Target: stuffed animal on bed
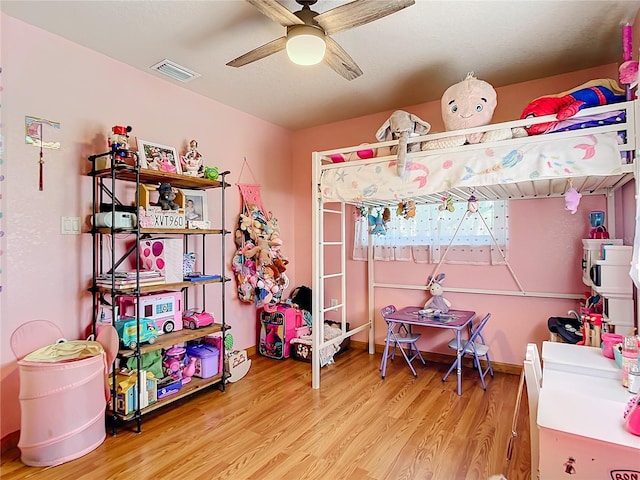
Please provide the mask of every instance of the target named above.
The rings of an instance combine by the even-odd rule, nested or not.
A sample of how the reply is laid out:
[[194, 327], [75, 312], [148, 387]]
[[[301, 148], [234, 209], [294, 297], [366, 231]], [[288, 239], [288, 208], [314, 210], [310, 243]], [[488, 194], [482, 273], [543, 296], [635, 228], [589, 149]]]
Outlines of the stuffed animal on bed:
[[626, 100], [625, 91], [612, 79], [596, 79], [569, 90], [561, 93], [537, 98], [530, 102], [522, 112], [521, 119], [537, 117], [554, 114], [558, 122], [554, 122], [542, 123], [524, 127], [528, 134], [533, 135], [547, 133], [560, 121], [565, 120], [577, 114], [582, 109], [601, 105], [621, 102]]
[[[464, 80], [449, 87], [444, 93], [441, 99], [441, 111], [445, 129], [451, 131], [487, 125], [491, 123], [492, 117], [497, 104], [497, 95], [495, 89], [487, 82], [477, 78], [470, 72]], [[471, 144], [508, 139], [514, 136], [527, 136], [521, 129], [514, 134], [511, 129], [501, 129], [488, 132], [454, 136], [423, 142], [421, 146], [421, 150], [432, 150], [460, 146], [468, 143]]]
[[413, 114], [402, 110], [396, 110], [392, 114], [383, 124], [376, 133], [376, 137], [379, 142], [394, 140], [398, 140], [398, 145], [391, 148], [391, 154], [397, 154], [397, 172], [400, 177], [404, 178], [407, 152], [419, 151], [420, 147], [419, 143], [408, 144], [409, 138], [424, 135], [430, 132], [431, 125]]

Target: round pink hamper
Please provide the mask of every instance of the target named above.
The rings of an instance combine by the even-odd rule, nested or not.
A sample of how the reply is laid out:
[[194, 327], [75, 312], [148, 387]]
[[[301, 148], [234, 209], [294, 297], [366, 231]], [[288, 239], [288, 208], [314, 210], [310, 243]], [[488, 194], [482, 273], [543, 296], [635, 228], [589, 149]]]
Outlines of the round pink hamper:
[[41, 362], [19, 361], [20, 379], [21, 432], [18, 446], [21, 451], [21, 461], [30, 466], [54, 466], [81, 457], [99, 446], [106, 438], [105, 417], [105, 375], [106, 357], [104, 352], [99, 355], [82, 359], [62, 362]]

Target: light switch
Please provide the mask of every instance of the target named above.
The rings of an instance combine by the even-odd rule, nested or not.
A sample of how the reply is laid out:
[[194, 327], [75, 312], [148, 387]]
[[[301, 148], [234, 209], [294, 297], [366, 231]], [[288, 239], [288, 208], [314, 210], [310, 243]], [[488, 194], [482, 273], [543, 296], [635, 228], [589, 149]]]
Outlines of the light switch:
[[61, 234], [65, 235], [72, 234], [81, 234], [80, 227], [80, 217], [67, 217], [63, 216], [61, 219]]

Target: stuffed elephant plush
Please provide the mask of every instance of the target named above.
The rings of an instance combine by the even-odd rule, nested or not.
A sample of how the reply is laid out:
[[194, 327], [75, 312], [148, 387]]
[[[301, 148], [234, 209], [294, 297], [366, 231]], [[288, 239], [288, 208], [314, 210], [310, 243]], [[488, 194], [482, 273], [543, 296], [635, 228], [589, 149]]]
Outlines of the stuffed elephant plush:
[[[409, 137], [425, 135], [430, 131], [431, 125], [414, 115], [402, 110], [397, 110], [392, 113], [390, 118], [379, 128], [376, 134], [376, 138], [380, 141], [398, 140], [397, 153], [398, 157], [397, 162], [397, 172], [400, 177], [403, 177], [405, 172], [406, 158], [407, 151], [420, 151], [420, 143], [412, 144], [407, 150], [407, 144]], [[391, 152], [394, 153], [396, 147], [394, 147]]]

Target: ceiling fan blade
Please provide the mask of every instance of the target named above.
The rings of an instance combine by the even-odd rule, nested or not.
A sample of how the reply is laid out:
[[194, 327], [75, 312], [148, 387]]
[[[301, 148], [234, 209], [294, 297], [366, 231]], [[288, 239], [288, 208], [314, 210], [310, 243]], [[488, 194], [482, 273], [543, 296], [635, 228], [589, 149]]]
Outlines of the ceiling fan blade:
[[266, 16], [284, 26], [299, 25], [304, 23], [303, 21], [275, 0], [246, 0]]
[[254, 62], [285, 49], [287, 38], [283, 36], [259, 47], [227, 63], [226, 66], [239, 67]]
[[331, 38], [327, 36], [325, 39], [327, 48], [324, 59], [324, 62], [330, 66], [335, 71], [346, 79], [348, 80], [352, 80], [362, 75], [363, 72], [355, 62], [340, 45]]
[[415, 0], [356, 0], [332, 9], [318, 15], [314, 19], [324, 30], [327, 35], [329, 35], [352, 28], [360, 26], [382, 18], [415, 4]]

